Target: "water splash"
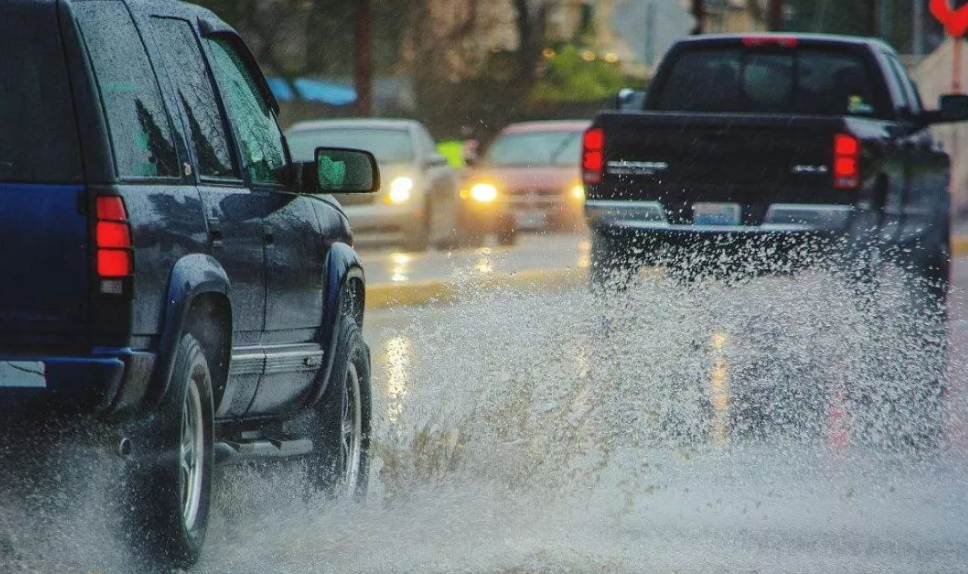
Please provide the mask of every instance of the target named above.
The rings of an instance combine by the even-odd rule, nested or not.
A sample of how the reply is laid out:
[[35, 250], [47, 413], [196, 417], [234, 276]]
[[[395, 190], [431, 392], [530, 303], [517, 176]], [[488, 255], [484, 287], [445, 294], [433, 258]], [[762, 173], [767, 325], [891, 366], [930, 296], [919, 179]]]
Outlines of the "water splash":
[[[931, 315], [912, 315], [907, 286], [895, 278], [884, 281], [860, 304], [854, 288], [818, 270], [801, 275], [681, 282], [654, 273], [642, 277], [622, 293], [604, 299], [581, 290], [550, 294], [515, 288], [484, 294], [465, 292], [461, 305], [398, 310], [370, 335], [375, 360], [374, 460], [370, 499], [362, 505], [305, 499], [299, 463], [225, 471], [206, 553], [196, 571], [203, 573], [434, 572], [680, 572], [795, 571], [884, 572], [957, 571], [966, 565], [966, 471], [964, 369], [954, 363], [940, 421], [925, 416], [923, 384], [938, 377], [940, 334]], [[9, 486], [0, 500], [0, 564], [14, 564], [14, 572], [136, 572], [104, 512], [114, 470], [80, 456], [89, 478], [86, 490], [37, 518]], [[927, 444], [936, 423], [942, 444]]]

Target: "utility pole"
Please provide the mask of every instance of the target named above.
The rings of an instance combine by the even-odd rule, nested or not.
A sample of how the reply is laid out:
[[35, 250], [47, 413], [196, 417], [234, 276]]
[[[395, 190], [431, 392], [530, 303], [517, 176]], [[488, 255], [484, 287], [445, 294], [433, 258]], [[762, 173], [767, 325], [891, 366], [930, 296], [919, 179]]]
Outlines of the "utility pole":
[[925, 50], [925, 31], [924, 27], [925, 21], [924, 17], [926, 9], [924, 0], [912, 0], [913, 29], [912, 40], [912, 54], [917, 58], [923, 57]]
[[354, 86], [357, 93], [356, 112], [359, 116], [370, 116], [372, 112], [372, 71], [370, 33], [371, 16], [370, 9], [370, 0], [355, 0], [354, 15], [354, 40], [355, 44], [354, 57]]
[[878, 0], [865, 0], [866, 5], [867, 29], [866, 31], [867, 35], [873, 37], [878, 35]]
[[651, 68], [654, 66], [656, 58], [656, 44], [655, 40], [656, 30], [656, 21], [655, 6], [654, 2], [650, 0], [647, 5], [646, 10], [646, 27], [645, 62]]
[[775, 32], [783, 31], [784, 27], [784, 4], [783, 0], [770, 0], [767, 10], [767, 25], [769, 30]]
[[692, 6], [691, 13], [695, 20], [695, 24], [691, 33], [694, 35], [699, 35], [705, 32], [706, 17], [705, 0], [692, 0]]
[[879, 0], [879, 18], [880, 22], [878, 35], [884, 40], [889, 41], [893, 35], [893, 0]]

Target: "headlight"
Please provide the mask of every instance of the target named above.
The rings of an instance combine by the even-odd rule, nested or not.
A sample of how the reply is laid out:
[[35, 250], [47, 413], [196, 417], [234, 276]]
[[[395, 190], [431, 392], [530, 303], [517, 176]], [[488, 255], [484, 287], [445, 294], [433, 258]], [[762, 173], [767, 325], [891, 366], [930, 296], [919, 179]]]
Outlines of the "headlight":
[[572, 198], [577, 201], [581, 201], [585, 199], [585, 190], [583, 185], [579, 184], [571, 188], [570, 194]]
[[479, 183], [472, 186], [470, 190], [470, 195], [472, 199], [480, 203], [492, 203], [497, 199], [498, 193], [497, 189], [494, 185], [485, 183]]
[[414, 182], [412, 178], [405, 176], [400, 176], [391, 181], [389, 194], [384, 199], [385, 202], [392, 205], [400, 205], [405, 203], [411, 199], [414, 186]]

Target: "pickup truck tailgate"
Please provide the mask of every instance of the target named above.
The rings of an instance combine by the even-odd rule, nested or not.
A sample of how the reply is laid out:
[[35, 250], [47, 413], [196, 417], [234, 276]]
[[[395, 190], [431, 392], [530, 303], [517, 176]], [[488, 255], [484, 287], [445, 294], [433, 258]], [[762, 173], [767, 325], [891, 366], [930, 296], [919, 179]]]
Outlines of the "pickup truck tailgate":
[[849, 133], [848, 121], [841, 118], [807, 116], [793, 117], [776, 115], [676, 113], [661, 113], [603, 113], [598, 117], [604, 130], [606, 167], [602, 184], [596, 189], [595, 198], [660, 201], [673, 222], [689, 221], [694, 202], [734, 202], [743, 205], [743, 223], [759, 224], [771, 203], [849, 203], [855, 200], [854, 194], [834, 189], [832, 172], [834, 136], [839, 133]]

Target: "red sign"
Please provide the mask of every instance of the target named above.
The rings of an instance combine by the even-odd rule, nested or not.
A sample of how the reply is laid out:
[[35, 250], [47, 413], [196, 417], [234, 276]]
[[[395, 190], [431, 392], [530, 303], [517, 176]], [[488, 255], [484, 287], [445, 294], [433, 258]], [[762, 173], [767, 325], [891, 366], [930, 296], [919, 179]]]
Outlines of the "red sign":
[[968, 5], [955, 9], [951, 8], [948, 0], [931, 0], [929, 7], [931, 14], [943, 24], [948, 34], [956, 38], [963, 37], [968, 31]]

